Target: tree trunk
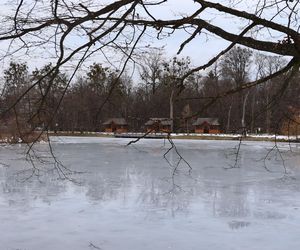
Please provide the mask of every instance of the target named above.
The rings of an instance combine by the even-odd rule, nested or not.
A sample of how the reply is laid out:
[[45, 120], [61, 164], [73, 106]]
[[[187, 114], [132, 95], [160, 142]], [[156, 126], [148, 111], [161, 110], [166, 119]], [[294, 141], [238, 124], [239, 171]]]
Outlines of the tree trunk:
[[266, 102], [267, 104], [266, 108], [267, 106], [266, 115], [266, 131], [268, 135], [270, 132], [270, 117], [271, 117], [269, 105], [269, 94], [267, 89], [267, 95]]
[[170, 111], [171, 127], [171, 132], [173, 132], [174, 128], [174, 104], [173, 97], [174, 99], [174, 89], [172, 89], [169, 102], [170, 106]]
[[255, 123], [254, 118], [255, 110], [256, 94], [256, 89], [255, 87], [252, 100], [251, 109], [251, 126], [250, 130], [251, 128], [251, 133], [254, 133], [254, 125]]
[[250, 89], [245, 96], [243, 103], [242, 118], [241, 122], [242, 128], [243, 137], [244, 135], [245, 137], [247, 132], [246, 129], [245, 117], [246, 109], [246, 105], [247, 101], [250, 91]]
[[232, 99], [231, 101], [228, 112], [227, 119], [227, 125], [226, 129], [227, 133], [229, 132], [230, 128], [231, 113], [232, 107]]

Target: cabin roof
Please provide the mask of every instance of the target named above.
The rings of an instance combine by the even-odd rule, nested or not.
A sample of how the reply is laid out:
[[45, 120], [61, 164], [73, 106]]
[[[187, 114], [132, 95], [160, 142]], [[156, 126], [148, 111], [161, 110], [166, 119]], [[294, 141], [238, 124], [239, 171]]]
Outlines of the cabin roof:
[[146, 126], [150, 126], [156, 123], [160, 123], [162, 125], [168, 126], [169, 124], [169, 127], [172, 123], [172, 120], [169, 118], [150, 118], [145, 124]]
[[197, 126], [201, 125], [206, 122], [207, 123], [211, 125], [215, 125], [216, 126], [220, 125], [218, 119], [219, 118], [199, 118], [191, 125]]
[[128, 124], [124, 118], [110, 118], [106, 120], [103, 124], [104, 125], [111, 125], [109, 124], [113, 123], [117, 125], [128, 125]]

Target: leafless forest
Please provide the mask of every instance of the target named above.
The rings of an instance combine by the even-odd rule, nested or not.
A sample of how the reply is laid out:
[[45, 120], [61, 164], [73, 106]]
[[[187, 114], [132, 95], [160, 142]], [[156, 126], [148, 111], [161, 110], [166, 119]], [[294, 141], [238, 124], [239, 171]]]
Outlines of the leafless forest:
[[[17, 125], [13, 126], [16, 116], [21, 129], [46, 129], [62, 131], [101, 131], [103, 122], [107, 119], [113, 117], [124, 117], [130, 123], [130, 130], [143, 132], [145, 122], [151, 117], [170, 117], [170, 106], [174, 113], [174, 132], [188, 132], [188, 127], [183, 125], [186, 120], [190, 123], [197, 117], [219, 117], [222, 132], [236, 133], [246, 126], [247, 130], [254, 133], [260, 128], [261, 132], [270, 133], [287, 133], [286, 123], [290, 120], [293, 124], [295, 113], [300, 104], [299, 74], [290, 82], [288, 88], [284, 90], [284, 76], [279, 76], [253, 88], [239, 91], [218, 99], [210, 105], [206, 106], [207, 102], [235, 88], [239, 88], [253, 77], [259, 78], [273, 73], [285, 65], [286, 61], [276, 56], [267, 56], [260, 54], [253, 54], [250, 50], [236, 47], [222, 57], [219, 63], [213, 65], [206, 74], [195, 74], [188, 77], [184, 85], [180, 85], [180, 80], [183, 75], [190, 71], [192, 67], [190, 59], [177, 57], [166, 59], [161, 49], [154, 49], [149, 53], [145, 53], [139, 63], [138, 76], [131, 78], [126, 73], [118, 79], [118, 71], [98, 63], [91, 64], [86, 73], [77, 77], [64, 94], [68, 78], [68, 73], [60, 72], [54, 77], [52, 87], [48, 94], [41, 100], [53, 75], [44, 76], [54, 67], [50, 64], [30, 72], [26, 63], [11, 62], [4, 72], [4, 87], [1, 99], [2, 111], [9, 110], [2, 118], [4, 122], [2, 126], [11, 126], [11, 129], [16, 129]], [[30, 87], [31, 83], [39, 80], [39, 84], [29, 91], [22, 99], [18, 100], [19, 96]], [[18, 101], [14, 109], [9, 109]], [[116, 85], [110, 92], [112, 84]], [[63, 94], [65, 98], [59, 103]], [[59, 105], [59, 110], [54, 110]]]
[[[13, 4], [3, 4], [7, 11], [2, 17], [0, 39], [5, 49], [1, 52], [1, 58], [4, 63], [1, 102], [1, 127], [4, 132], [22, 135], [29, 134], [35, 130], [100, 131], [102, 122], [109, 117], [126, 117], [132, 131], [144, 131], [144, 125], [149, 117], [170, 117], [174, 123], [173, 132], [184, 132], [188, 130], [188, 124], [198, 117], [217, 117], [220, 121], [222, 132], [238, 132], [242, 129], [252, 132], [260, 131], [267, 133], [295, 133], [299, 122], [299, 48], [298, 17], [299, 1], [260, 1], [246, 5], [238, 1], [228, 1], [223, 4], [200, 0], [194, 1], [194, 11], [163, 19], [156, 17], [157, 10], [169, 1], [142, 1], [132, 0], [114, 1], [104, 4], [91, 1], [76, 2], [55, 0], [45, 3], [21, 0]], [[181, 56], [187, 45], [204, 36], [208, 40], [221, 39], [228, 45], [225, 49], [221, 49], [202, 65], [195, 65], [194, 61], [187, 56]], [[185, 33], [175, 57], [167, 56], [164, 50], [151, 45], [150, 41], [154, 39], [162, 40], [172, 36], [177, 32]], [[33, 55], [49, 55], [49, 60], [53, 62], [30, 71], [26, 62]], [[223, 16], [232, 19], [232, 25], [227, 31], [220, 23], [215, 23], [207, 15], [212, 17]], [[86, 60], [98, 53], [103, 55], [104, 60], [91, 63], [87, 66]], [[88, 70], [80, 70], [84, 64]], [[118, 68], [114, 62], [118, 59]]]

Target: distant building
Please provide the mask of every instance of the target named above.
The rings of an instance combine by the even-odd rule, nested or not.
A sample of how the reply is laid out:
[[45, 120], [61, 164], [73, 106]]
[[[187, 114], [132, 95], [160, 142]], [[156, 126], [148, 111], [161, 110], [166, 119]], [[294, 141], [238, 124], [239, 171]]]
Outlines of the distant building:
[[205, 133], [216, 134], [220, 133], [220, 126], [219, 122], [217, 118], [198, 118], [193, 124], [195, 133]]
[[150, 118], [145, 124], [147, 132], [159, 133], [160, 132], [169, 133], [171, 132], [171, 128], [172, 120], [168, 118]]
[[107, 120], [103, 123], [103, 124], [105, 132], [121, 133], [125, 133], [128, 132], [128, 124], [124, 118], [111, 118]]

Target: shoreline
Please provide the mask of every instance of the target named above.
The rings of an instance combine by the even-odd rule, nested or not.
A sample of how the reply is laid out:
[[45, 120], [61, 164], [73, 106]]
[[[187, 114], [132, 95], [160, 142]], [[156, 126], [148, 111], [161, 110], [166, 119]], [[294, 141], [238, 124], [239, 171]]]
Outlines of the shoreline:
[[[121, 138], [128, 138], [133, 139], [137, 138], [150, 139], [163, 139], [167, 137], [167, 133], [162, 133], [150, 134], [147, 136], [145, 136], [145, 133], [130, 133], [118, 134], [102, 132], [85, 132], [73, 131], [75, 132], [63, 131], [58, 132], [54, 133], [55, 132], [49, 132], [49, 136], [59, 136], [96, 137]], [[172, 133], [170, 137], [172, 139], [177, 139], [206, 140], [226, 140], [237, 141], [241, 139], [242, 135], [238, 134], [198, 134], [192, 133], [188, 134], [182, 133], [177, 133], [179, 134]], [[279, 142], [283, 142], [300, 143], [300, 137], [293, 136], [277, 135], [272, 135], [264, 134], [258, 135], [254, 134], [250, 134], [245, 137], [242, 137], [242, 141], [254, 141]]]
[[[297, 143], [300, 143], [300, 136], [271, 135], [269, 134], [248, 134], [245, 138], [240, 134], [204, 134], [188, 133], [190, 134], [182, 133], [170, 133], [170, 138], [174, 140], [212, 140], [216, 141], [220, 140], [231, 141], [236, 141], [243, 140], [241, 141], [274, 142]], [[168, 135], [167, 133], [153, 133], [149, 134], [143, 133], [121, 133], [117, 134], [104, 132], [97, 132], [63, 131], [59, 131], [55, 133], [53, 130], [48, 132], [49, 137], [62, 137], [60, 136], [69, 137], [95, 137], [102, 138], [125, 138], [134, 140], [139, 138], [142, 139], [166, 139]], [[15, 144], [32, 143], [32, 141], [25, 142], [20, 139], [18, 140], [11, 141], [2, 138], [0, 141], [1, 144]], [[43, 136], [38, 142], [47, 142], [48, 140], [46, 136]]]

